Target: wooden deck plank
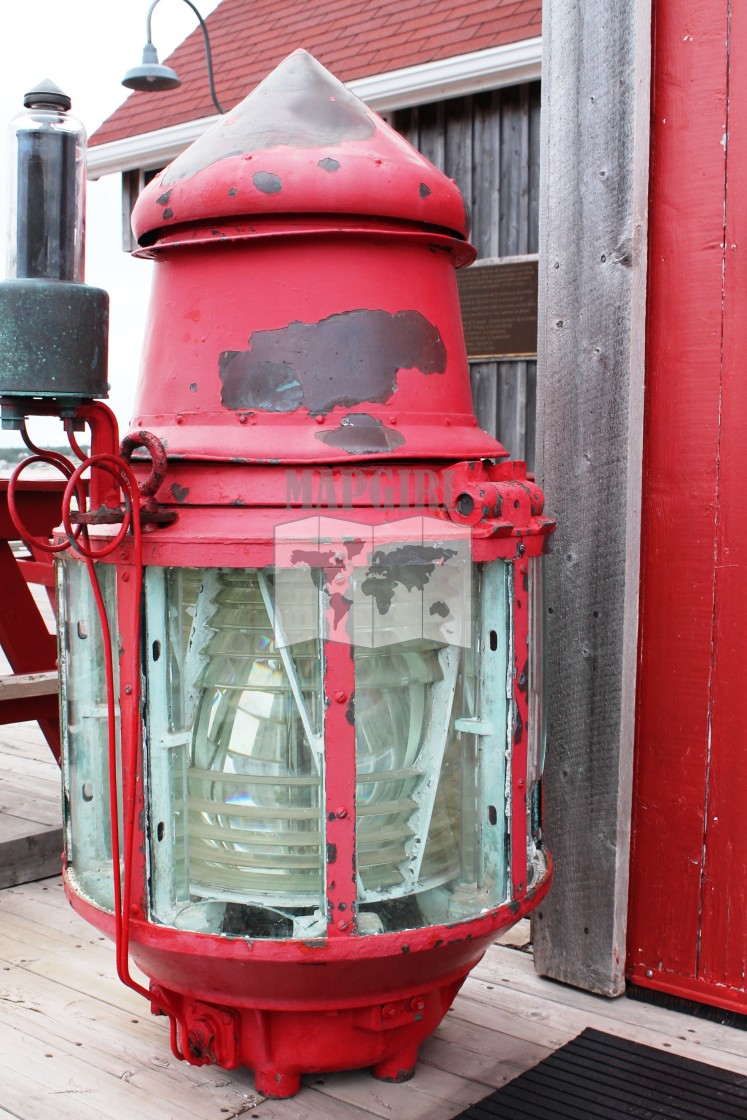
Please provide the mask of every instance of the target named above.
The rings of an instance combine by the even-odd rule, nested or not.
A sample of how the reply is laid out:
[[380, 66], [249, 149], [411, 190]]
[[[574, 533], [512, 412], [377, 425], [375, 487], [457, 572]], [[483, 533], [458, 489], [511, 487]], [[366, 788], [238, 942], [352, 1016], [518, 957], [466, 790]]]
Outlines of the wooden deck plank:
[[[3, 814], [0, 817], [0, 866], [2, 861], [1, 858], [6, 846], [9, 848], [18, 840], [29, 836], [29, 822], [15, 815]], [[58, 828], [58, 832], [62, 831]]]
[[6, 674], [0, 675], [0, 701], [22, 698], [45, 696], [58, 693], [58, 675], [56, 670], [43, 672], [19, 674]]
[[7, 752], [3, 757], [3, 768], [10, 774], [22, 775], [29, 783], [30, 788], [34, 789], [34, 784], [37, 779], [52, 782], [59, 781], [59, 772], [52, 758], [52, 762], [55, 766], [56, 775], [47, 761], [37, 758], [19, 757]]
[[59, 796], [53, 801], [36, 796], [32, 797], [20, 792], [12, 794], [4, 784], [0, 791], [0, 818], [8, 817], [22, 820], [29, 824], [52, 828], [61, 828], [62, 815]]
[[61, 868], [62, 834], [62, 816], [59, 769], [37, 725], [9, 724], [0, 727], [0, 889], [58, 874]]
[[[72, 992], [88, 991], [92, 997], [135, 1016], [143, 1015], [143, 1005], [140, 997], [116, 979], [113, 955], [107, 967], [102, 967], [102, 962], [97, 959], [95, 972], [84, 952], [74, 956], [70, 954], [49, 952], [25, 944], [22, 940], [10, 937], [0, 929], [0, 961], [11, 967], [19, 967], [40, 978], [59, 983]], [[134, 978], [140, 978], [133, 967], [132, 972]]]
[[[349, 1116], [370, 1114], [379, 1117], [396, 1117], [411, 1120], [449, 1120], [470, 1105], [486, 1095], [486, 1085], [462, 1078], [436, 1068], [424, 1061], [419, 1061], [413, 1080], [401, 1085], [385, 1083], [375, 1080], [367, 1070], [333, 1074], [312, 1080], [309, 1090], [327, 1098], [349, 1105]], [[264, 1119], [262, 1111], [258, 1114]]]
[[9, 723], [0, 725], [0, 753], [3, 757], [24, 758], [37, 761], [45, 768], [46, 776], [52, 780], [59, 779], [59, 767], [41, 732], [36, 724], [28, 723]]
[[[236, 1115], [255, 1115], [261, 1120], [341, 1120], [396, 1115], [403, 1120], [446, 1120], [493, 1088], [498, 1087], [589, 1026], [741, 1072], [747, 1069], [743, 1032], [626, 999], [606, 1000], [537, 977], [527, 952], [493, 946], [462, 990], [439, 1032], [423, 1047], [416, 1077], [405, 1086], [382, 1085], [365, 1072], [307, 1077], [299, 1097], [287, 1102], [257, 1101], [250, 1072], [187, 1067], [170, 1056], [166, 1023], [150, 1016], [145, 1003], [116, 980], [112, 945], [78, 917], [68, 905], [58, 880], [0, 891], [0, 1043], [12, 1057], [8, 1074], [14, 1090], [3, 1096], [3, 1106], [15, 1120], [46, 1120], [53, 1114], [61, 1120], [88, 1114], [112, 1120], [135, 1114], [147, 1120], [156, 1115], [217, 1120]], [[161, 1113], [151, 1111], [153, 1101], [160, 1102]]]
[[[0, 816], [0, 889], [12, 886], [19, 883], [37, 880], [59, 872], [61, 867], [61, 856], [63, 844], [61, 828], [34, 825], [32, 832], [28, 823], [12, 818]], [[14, 821], [19, 835], [8, 840], [2, 833], [10, 831], [10, 826]]]
[[51, 764], [58, 767], [41, 732], [36, 723], [14, 723], [2, 725], [0, 736], [0, 741], [17, 749], [25, 751], [32, 757], [44, 757], [43, 748], [49, 756]]
[[517, 1038], [500, 1027], [511, 1027], [510, 1015], [502, 1022], [497, 1016], [495, 1029], [472, 1023], [465, 1029], [464, 1020], [450, 1013], [443, 1021], [436, 1036], [430, 1039], [421, 1050], [421, 1059], [438, 1068], [446, 1069], [493, 1087], [504, 1083], [550, 1055], [554, 1048]]
[[[208, 1120], [225, 1107], [230, 1113], [258, 1100], [249, 1071], [242, 1071], [229, 1075], [220, 1070], [188, 1068], [171, 1056], [168, 1049], [168, 1030], [156, 1021], [142, 1020], [112, 1010], [89, 997], [64, 991], [52, 982], [24, 975], [16, 987], [11, 978], [0, 1002], [0, 1026], [16, 1026], [20, 1019], [24, 1033], [43, 1043], [53, 1039], [57, 1049], [78, 1064], [80, 1076], [90, 1078], [92, 1070], [104, 1073], [161, 1099], [173, 1109]], [[150, 1025], [158, 1029], [149, 1032]]]
[[[59, 776], [46, 778], [37, 778], [32, 784], [22, 772], [16, 772], [12, 773], [5, 771], [0, 779], [0, 790], [3, 796], [7, 795], [13, 798], [30, 796], [47, 804], [59, 807], [61, 798]], [[0, 761], [4, 763], [4, 756]]]
[[689, 1015], [622, 997], [613, 999], [597, 996], [539, 977], [534, 970], [532, 959], [523, 954], [500, 949], [487, 955], [465, 983], [466, 995], [490, 1009], [498, 1005], [513, 1012], [519, 1032], [528, 1023], [529, 1029], [550, 1023], [552, 1031], [565, 1030], [577, 1032], [589, 1026], [621, 1037], [747, 1075], [747, 1037], [743, 1031]]
[[[42, 757], [39, 750], [20, 740], [16, 740], [5, 734], [6, 727], [15, 727], [19, 725], [0, 725], [0, 757], [3, 761], [3, 771], [0, 775], [0, 782], [5, 776], [5, 763], [10, 764], [20, 759], [35, 759]], [[55, 766], [55, 771], [50, 767], [48, 772], [45, 776], [45, 780], [59, 782], [59, 768]], [[30, 787], [30, 781], [23, 773], [21, 779]]]
[[[80, 1120], [82, 1114], [108, 1120], [131, 1120], [134, 1115], [140, 1120], [164, 1120], [164, 1116], [174, 1115], [169, 1106], [168, 1097], [160, 1097], [140, 1088], [125, 1077], [117, 1077], [101, 1071], [65, 1052], [55, 1040], [41, 1041], [27, 1033], [12, 1029], [0, 1021], [0, 1042], [9, 1074], [3, 1078], [4, 1101], [22, 1116], [31, 1120]], [[195, 1120], [199, 1115], [191, 1109], [188, 1096], [178, 1102], [179, 1116], [185, 1120]], [[217, 1105], [210, 1115], [218, 1120], [220, 1109]]]

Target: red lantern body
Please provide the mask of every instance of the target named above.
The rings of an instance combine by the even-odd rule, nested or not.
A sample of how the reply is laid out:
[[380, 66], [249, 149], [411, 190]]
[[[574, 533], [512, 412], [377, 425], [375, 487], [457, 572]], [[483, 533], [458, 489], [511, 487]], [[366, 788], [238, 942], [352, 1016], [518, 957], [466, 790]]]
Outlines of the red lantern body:
[[[118, 940], [120, 969], [127, 980], [127, 951], [150, 979], [153, 1010], [171, 1017], [173, 1052], [190, 1062], [252, 1067], [261, 1093], [286, 1097], [297, 1090], [301, 1073], [372, 1066], [381, 1079], [410, 1077], [420, 1044], [438, 1025], [467, 973], [494, 937], [528, 911], [549, 886], [550, 864], [539, 830], [540, 756], [538, 613], [540, 561], [554, 524], [542, 515], [542, 494], [497, 442], [476, 428], [453, 271], [473, 258], [459, 191], [304, 52], [297, 52], [144, 191], [133, 218], [142, 251], [158, 262], [129, 456], [141, 444], [166, 448], [150, 502], [157, 510], [137, 546], [125, 539], [96, 565], [109, 612], [118, 617], [119, 789], [100, 763], [98, 706], [105, 685], [76, 558], [60, 564], [68, 893], [75, 908]], [[117, 847], [103, 842], [116, 800], [121, 814], [123, 902], [111, 885]], [[89, 533], [103, 544], [112, 533], [99, 523]]]

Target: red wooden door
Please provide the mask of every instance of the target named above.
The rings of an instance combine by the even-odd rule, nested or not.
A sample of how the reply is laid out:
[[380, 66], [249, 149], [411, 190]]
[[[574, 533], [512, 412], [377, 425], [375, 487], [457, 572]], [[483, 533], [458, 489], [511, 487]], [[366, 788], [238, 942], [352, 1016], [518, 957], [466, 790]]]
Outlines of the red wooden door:
[[747, 1013], [747, 735], [743, 708], [747, 685], [747, 7], [724, 0], [655, 0], [651, 188], [639, 676], [627, 973], [635, 983]]

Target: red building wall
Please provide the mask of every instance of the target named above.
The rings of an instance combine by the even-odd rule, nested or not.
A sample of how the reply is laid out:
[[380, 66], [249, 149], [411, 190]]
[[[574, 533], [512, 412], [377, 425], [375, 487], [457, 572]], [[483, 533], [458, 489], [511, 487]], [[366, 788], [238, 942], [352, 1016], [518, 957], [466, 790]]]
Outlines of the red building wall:
[[639, 676], [627, 973], [635, 983], [747, 1013], [747, 738], [742, 707], [747, 691], [747, 367], [747, 241], [740, 238], [747, 219], [747, 9], [728, 0], [654, 0], [652, 144]]

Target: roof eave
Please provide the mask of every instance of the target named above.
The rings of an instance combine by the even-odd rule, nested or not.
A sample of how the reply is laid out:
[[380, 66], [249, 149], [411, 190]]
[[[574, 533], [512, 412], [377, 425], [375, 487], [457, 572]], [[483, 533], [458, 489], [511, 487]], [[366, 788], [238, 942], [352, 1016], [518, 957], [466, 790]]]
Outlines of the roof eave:
[[[541, 66], [541, 37], [536, 37], [512, 43], [350, 81], [345, 84], [359, 97], [379, 113], [479, 92], [484, 90], [539, 79]], [[91, 147], [88, 152], [88, 178], [92, 179], [137, 168], [159, 167], [171, 161], [219, 118], [213, 115]]]

